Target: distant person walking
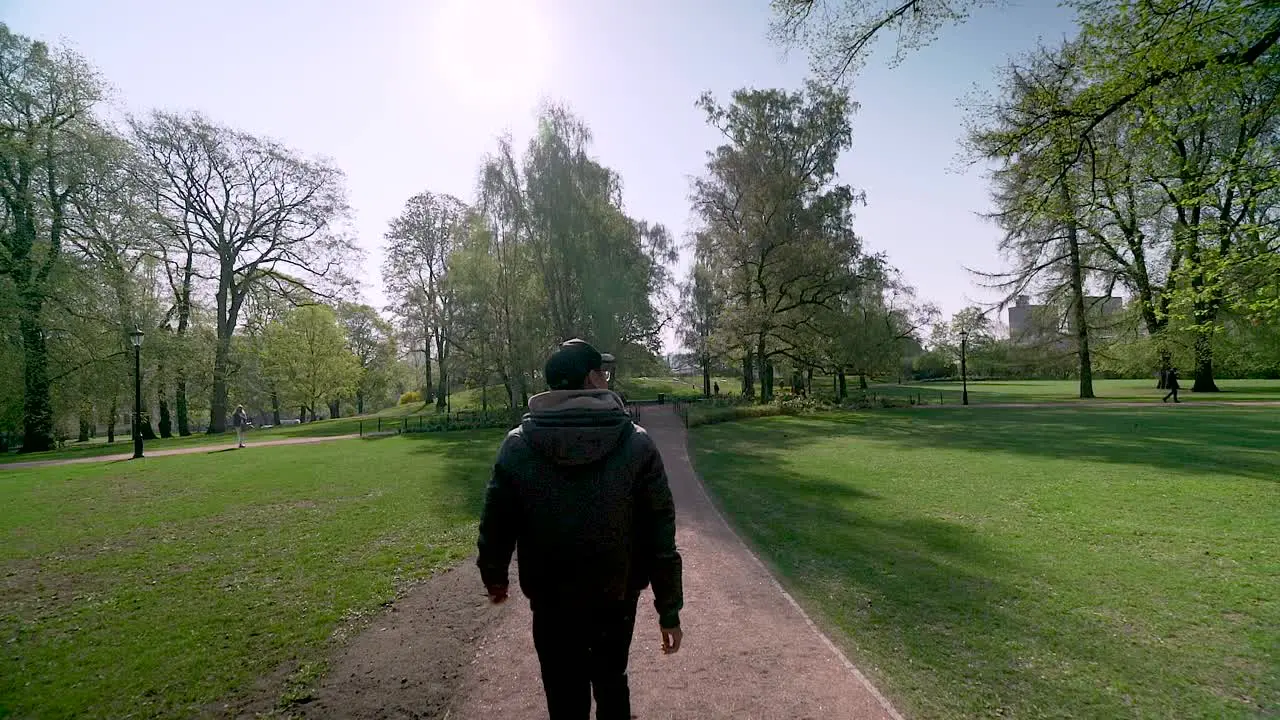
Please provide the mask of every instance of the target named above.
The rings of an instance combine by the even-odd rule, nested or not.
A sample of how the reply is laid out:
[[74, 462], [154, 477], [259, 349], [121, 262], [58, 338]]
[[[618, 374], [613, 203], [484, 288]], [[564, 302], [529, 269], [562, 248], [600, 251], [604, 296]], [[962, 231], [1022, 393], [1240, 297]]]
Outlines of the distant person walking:
[[664, 655], [678, 652], [682, 640], [679, 612], [683, 605], [681, 559], [675, 544], [675, 510], [662, 459], [653, 439], [631, 420], [618, 396], [608, 389], [608, 369], [614, 358], [577, 339], [564, 343], [545, 365], [545, 378], [551, 390], [529, 399], [529, 412], [501, 445], [487, 490], [479, 531], [477, 563], [491, 602], [502, 603], [508, 596], [508, 570], [514, 549], [519, 551], [519, 583], [533, 610], [532, 632], [551, 720], [589, 720], [593, 691], [599, 720], [627, 720], [631, 717], [627, 669], [639, 594], [652, 583]]
[[718, 382], [717, 382], [715, 383], [714, 384], [714, 394], [717, 398], [719, 396], [721, 391]]
[[242, 405], [237, 405], [232, 417], [233, 425], [235, 429], [239, 448], [244, 448], [244, 432], [249, 422], [248, 416]]
[[1178, 394], [1180, 387], [1178, 379], [1178, 373], [1176, 368], [1170, 368], [1165, 377], [1165, 387], [1169, 392], [1163, 397], [1162, 402], [1167, 402], [1171, 396], [1175, 403], [1179, 403]]

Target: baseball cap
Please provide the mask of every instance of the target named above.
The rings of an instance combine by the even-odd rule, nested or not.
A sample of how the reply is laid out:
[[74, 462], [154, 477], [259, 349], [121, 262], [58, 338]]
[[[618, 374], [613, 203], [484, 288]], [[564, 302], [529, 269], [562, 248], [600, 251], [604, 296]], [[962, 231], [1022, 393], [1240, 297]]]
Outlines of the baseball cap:
[[614, 356], [608, 353], [602, 353], [582, 339], [575, 338], [561, 344], [560, 348], [549, 358], [544, 367], [545, 379], [552, 390], [575, 390], [583, 388], [587, 375], [594, 370], [600, 370], [616, 361]]

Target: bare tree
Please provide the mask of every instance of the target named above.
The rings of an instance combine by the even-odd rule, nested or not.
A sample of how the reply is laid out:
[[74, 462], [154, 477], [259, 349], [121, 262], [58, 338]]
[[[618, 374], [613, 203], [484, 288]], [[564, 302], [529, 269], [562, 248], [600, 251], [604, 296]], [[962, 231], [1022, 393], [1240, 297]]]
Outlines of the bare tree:
[[[424, 192], [409, 198], [402, 213], [392, 220], [385, 236], [388, 244], [382, 271], [383, 281], [392, 302], [391, 309], [402, 319], [409, 350], [423, 353], [425, 373], [423, 400], [430, 403], [434, 389], [438, 406], [444, 408], [447, 397], [447, 358], [450, 345], [452, 294], [447, 284], [448, 261], [468, 223], [469, 208], [454, 196]], [[433, 349], [437, 365], [438, 389], [432, 387], [432, 361]]]
[[347, 215], [343, 174], [327, 160], [304, 158], [279, 143], [215, 124], [201, 116], [154, 113], [147, 121], [135, 123], [136, 139], [154, 167], [149, 175], [160, 212], [167, 218], [173, 235], [190, 244], [193, 254], [181, 271], [207, 275], [216, 282], [214, 295], [216, 339], [211, 395], [209, 433], [225, 431], [231, 346], [243, 304], [254, 287], [265, 286], [287, 298], [303, 295], [329, 297], [348, 281], [342, 269], [357, 253], [339, 224]]

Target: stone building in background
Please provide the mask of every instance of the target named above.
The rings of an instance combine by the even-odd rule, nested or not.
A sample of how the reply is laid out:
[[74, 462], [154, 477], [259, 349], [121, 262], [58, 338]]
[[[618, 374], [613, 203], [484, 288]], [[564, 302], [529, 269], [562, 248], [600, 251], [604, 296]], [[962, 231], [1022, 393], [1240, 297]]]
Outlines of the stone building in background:
[[[1029, 295], [1018, 295], [1013, 306], [1008, 307], [1009, 338], [1016, 344], [1027, 346], [1040, 346], [1070, 343], [1074, 333], [1074, 314], [1066, 311], [1061, 306], [1032, 304]], [[1104, 340], [1115, 336], [1120, 332], [1125, 304], [1123, 297], [1110, 296], [1086, 296], [1086, 315], [1092, 338]]]

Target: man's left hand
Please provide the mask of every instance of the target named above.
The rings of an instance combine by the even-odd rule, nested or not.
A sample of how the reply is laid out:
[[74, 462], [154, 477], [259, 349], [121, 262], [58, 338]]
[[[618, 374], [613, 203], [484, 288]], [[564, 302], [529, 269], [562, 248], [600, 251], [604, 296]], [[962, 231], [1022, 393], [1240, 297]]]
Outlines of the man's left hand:
[[492, 604], [500, 604], [506, 601], [508, 597], [508, 585], [503, 585], [501, 586], [493, 586], [488, 588], [488, 596]]
[[682, 630], [677, 626], [676, 628], [660, 628], [662, 640], [662, 651], [664, 655], [669, 655], [674, 654], [679, 651], [682, 640]]

